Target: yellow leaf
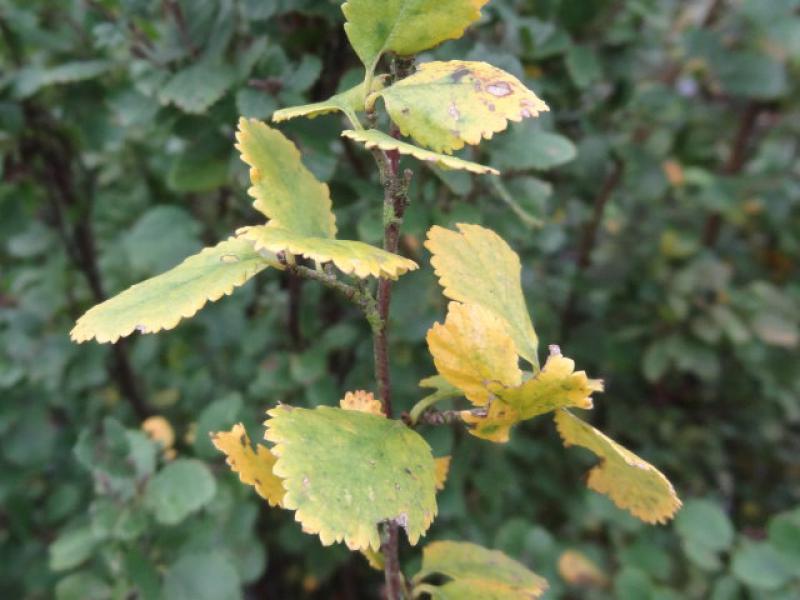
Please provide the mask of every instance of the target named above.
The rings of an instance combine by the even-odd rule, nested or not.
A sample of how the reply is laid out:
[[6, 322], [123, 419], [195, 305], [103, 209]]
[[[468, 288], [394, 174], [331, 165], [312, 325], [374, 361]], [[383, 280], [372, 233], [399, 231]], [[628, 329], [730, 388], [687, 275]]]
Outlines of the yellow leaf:
[[443, 457], [435, 458], [435, 474], [436, 488], [439, 492], [444, 489], [447, 479], [452, 457], [448, 455]]
[[354, 392], [347, 392], [344, 397], [340, 402], [340, 407], [346, 410], [354, 410], [369, 413], [380, 416], [384, 416], [380, 400], [375, 399], [373, 393], [362, 390], [358, 390]]
[[565, 409], [561, 409], [556, 412], [555, 419], [558, 430], [566, 446], [579, 445], [591, 451], [601, 459], [600, 463], [589, 471], [587, 485], [592, 489], [610, 497], [617, 506], [628, 511], [641, 520], [650, 523], [663, 523], [672, 518], [681, 505], [672, 485], [662, 473], [650, 464], [606, 436], [598, 430], [584, 422]]
[[146, 418], [141, 424], [141, 428], [147, 435], [151, 439], [161, 445], [162, 449], [167, 450], [171, 448], [174, 444], [175, 436], [173, 428], [167, 419], [160, 415], [157, 415]]
[[360, 551], [367, 561], [370, 567], [378, 571], [383, 571], [385, 564], [384, 557], [381, 551], [375, 550], [368, 546]]
[[371, 75], [382, 53], [390, 51], [402, 56], [409, 56], [431, 48], [448, 39], [456, 39], [462, 36], [465, 29], [480, 17], [480, 10], [489, 0], [349, 0], [341, 7], [347, 21], [344, 27], [350, 43]]
[[[423, 557], [421, 569], [413, 579], [415, 586], [414, 597], [418, 597], [418, 592], [427, 592], [435, 599], [482, 600], [507, 600], [539, 598], [548, 587], [547, 581], [529, 570], [522, 564], [497, 550], [490, 550], [469, 542], [436, 541], [428, 544], [423, 550]], [[423, 581], [432, 575], [436, 575], [441, 582], [443, 577], [448, 579], [437, 586]]]
[[274, 474], [273, 468], [277, 458], [265, 446], [258, 444], [253, 452], [250, 440], [242, 424], [237, 424], [228, 432], [219, 432], [211, 436], [215, 447], [226, 455], [228, 464], [234, 472], [238, 473], [242, 483], [253, 485], [259, 495], [266, 500], [272, 506], [281, 506], [285, 491], [281, 479]]
[[500, 174], [496, 169], [448, 155], [433, 152], [396, 139], [378, 130], [362, 130], [358, 131], [346, 130], [340, 135], [364, 144], [367, 149], [378, 148], [385, 150], [395, 150], [401, 154], [412, 156], [421, 161], [433, 164], [445, 169], [463, 170], [478, 174]]
[[433, 255], [431, 261], [445, 296], [453, 300], [480, 305], [505, 321], [508, 333], [514, 341], [518, 353], [538, 369], [537, 345], [538, 341], [523, 296], [520, 279], [521, 264], [517, 255], [502, 238], [492, 231], [477, 225], [458, 224], [459, 233], [436, 226], [430, 229], [425, 246]]
[[300, 117], [314, 118], [318, 116], [340, 111], [347, 115], [352, 123], [357, 123], [358, 119], [355, 113], [363, 111], [365, 95], [363, 82], [354, 87], [341, 93], [335, 95], [323, 101], [309, 104], [284, 108], [273, 113], [272, 121], [277, 123]]
[[234, 288], [243, 284], [267, 266], [282, 268], [274, 256], [268, 258], [258, 253], [250, 242], [233, 237], [212, 247], [206, 248], [167, 272], [137, 284], [86, 312], [77, 322], [71, 333], [72, 341], [81, 342], [94, 338], [100, 343], [115, 342], [137, 330], [142, 333], [153, 333], [174, 328], [182, 319], [193, 316], [209, 301], [218, 301], [222, 296], [231, 294]]
[[379, 93], [390, 116], [404, 135], [412, 137], [416, 142], [437, 152], [449, 153], [468, 144], [477, 144], [507, 127], [508, 121], [520, 121], [524, 118], [535, 117], [548, 110], [548, 106], [511, 74], [485, 63], [468, 61], [424, 62], [414, 74], [386, 88]]
[[359, 241], [338, 240], [306, 236], [273, 226], [271, 221], [267, 226], [244, 227], [236, 232], [239, 237], [253, 242], [257, 250], [267, 250], [271, 252], [285, 251], [312, 259], [320, 263], [331, 262], [343, 272], [361, 278], [370, 276], [396, 279], [407, 271], [418, 269], [417, 264], [411, 260]]
[[250, 166], [251, 187], [247, 192], [255, 199], [254, 207], [270, 219], [272, 226], [286, 229], [297, 235], [325, 238], [334, 238], [336, 231], [335, 218], [327, 184], [318, 181], [302, 163], [300, 152], [294, 144], [278, 131], [257, 120], [241, 118], [239, 122], [236, 148], [240, 151], [242, 160]]
[[605, 588], [608, 584], [608, 578], [592, 560], [582, 553], [576, 550], [568, 549], [561, 554], [558, 561], [558, 569], [561, 576], [568, 584], [582, 587]]
[[428, 332], [426, 339], [437, 370], [449, 383], [462, 390], [467, 399], [477, 406], [485, 405], [489, 399], [489, 382], [496, 381], [508, 386], [516, 386], [521, 382], [522, 374], [518, 366], [518, 357], [515, 344], [507, 332], [505, 322], [493, 312], [479, 305], [450, 302], [445, 324], [436, 323]]
[[520, 385], [514, 387], [492, 384], [488, 386], [494, 397], [485, 416], [480, 416], [468, 411], [462, 411], [462, 419], [474, 427], [469, 431], [475, 436], [497, 442], [506, 442], [509, 438], [510, 428], [517, 423], [560, 408], [575, 407], [586, 409], [592, 409], [591, 393], [603, 391], [603, 383], [599, 380], [589, 379], [584, 371], [574, 372], [574, 361], [561, 355], [556, 346], [551, 348], [551, 353], [541, 371]]

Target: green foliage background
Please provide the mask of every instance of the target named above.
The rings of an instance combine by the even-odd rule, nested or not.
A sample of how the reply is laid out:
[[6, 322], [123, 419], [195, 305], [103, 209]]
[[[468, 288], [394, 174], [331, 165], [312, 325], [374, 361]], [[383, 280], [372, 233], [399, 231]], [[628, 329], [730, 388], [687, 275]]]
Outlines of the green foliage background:
[[[519, 77], [549, 103], [552, 113], [519, 125], [464, 156], [503, 170], [501, 182], [407, 163], [416, 169], [402, 252], [427, 266], [423, 235], [431, 224], [483, 223], [501, 233], [522, 256], [524, 281], [538, 333], [608, 384], [595, 403], [602, 428], [666, 472], [687, 504], [673, 525], [645, 527], [574, 482], [592, 461], [577, 451], [566, 456], [547, 424], [522, 425], [505, 448], [444, 428], [426, 432], [437, 455], [453, 454], [452, 468], [429, 539], [465, 539], [502, 549], [550, 580], [549, 598], [678, 599], [796, 598], [800, 591], [800, 384], [799, 362], [800, 124], [797, 78], [800, 62], [800, 3], [796, 0], [493, 0], [467, 35], [420, 58], [487, 60]], [[287, 512], [272, 510], [228, 472], [207, 435], [240, 420], [257, 432], [265, 406], [334, 404], [343, 390], [366, 387], [372, 376], [370, 334], [353, 309], [326, 290], [275, 274], [259, 279], [170, 333], [136, 337], [118, 347], [70, 344], [67, 334], [77, 316], [99, 300], [176, 263], [240, 225], [259, 222], [245, 194], [247, 172], [232, 148], [238, 115], [265, 119], [279, 107], [322, 99], [357, 82], [362, 74], [345, 38], [338, 1], [313, 0], [0, 0], [0, 595], [5, 598], [359, 598], [376, 596], [381, 579], [361, 557], [302, 534]], [[380, 190], [367, 153], [339, 136], [338, 116], [281, 126], [301, 147], [309, 167], [332, 188], [344, 237], [377, 243], [381, 235]], [[406, 410], [421, 396], [417, 381], [433, 372], [423, 335], [446, 306], [429, 267], [402, 277], [396, 287], [391, 329], [395, 401]], [[563, 581], [555, 565], [564, 549], [581, 550], [608, 573], [608, 587], [580, 588]], [[164, 415], [175, 429], [177, 457], [169, 461], [138, 427], [145, 413]], [[418, 552], [407, 552], [405, 566], [419, 561]]]

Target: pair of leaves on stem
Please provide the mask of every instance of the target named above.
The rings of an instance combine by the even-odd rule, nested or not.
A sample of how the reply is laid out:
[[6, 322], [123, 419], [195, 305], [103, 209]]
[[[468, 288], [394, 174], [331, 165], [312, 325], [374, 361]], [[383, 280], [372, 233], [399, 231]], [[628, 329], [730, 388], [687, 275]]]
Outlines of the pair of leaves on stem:
[[253, 485], [258, 493], [272, 505], [294, 510], [296, 519], [307, 533], [318, 534], [324, 545], [342, 541], [352, 550], [378, 550], [380, 546], [378, 523], [394, 520], [405, 528], [410, 542], [415, 545], [437, 514], [436, 490], [443, 482], [449, 460], [433, 458], [430, 447], [420, 435], [399, 421], [387, 419], [382, 415], [379, 402], [366, 392], [347, 393], [340, 404], [341, 408], [322, 406], [312, 410], [281, 405], [269, 411], [265, 437], [273, 446], [258, 445], [254, 451], [242, 426], [237, 424], [231, 431], [217, 433], [213, 438], [214, 445], [227, 456], [228, 463], [244, 483]]
[[181, 319], [193, 316], [209, 301], [216, 301], [268, 267], [283, 269], [275, 254], [279, 252], [305, 256], [320, 263], [331, 262], [344, 272], [361, 278], [369, 276], [395, 278], [418, 267], [413, 261], [361, 242], [335, 239], [336, 227], [328, 186], [317, 180], [303, 164], [297, 147], [279, 132], [258, 121], [241, 119], [237, 139], [243, 160], [251, 167], [251, 195], [255, 198], [254, 207], [271, 220], [266, 225], [244, 228], [233, 237], [190, 257], [169, 271], [140, 283], [91, 309], [79, 319], [71, 333], [73, 341], [82, 342], [94, 338], [99, 342], [115, 342], [137, 330], [143, 333], [153, 333], [174, 328]]
[[[435, 227], [429, 233], [426, 245], [433, 255], [432, 262], [446, 296], [452, 299], [445, 322], [434, 325], [428, 333], [427, 340], [437, 371], [450, 384], [459, 389], [476, 408], [462, 412], [462, 419], [472, 426], [471, 434], [496, 442], [507, 442], [512, 426], [521, 421], [554, 411], [557, 428], [565, 444], [584, 446], [602, 460], [589, 474], [588, 487], [608, 496], [618, 505], [646, 522], [663, 522], [672, 516], [681, 505], [670, 483], [657, 469], [572, 414], [568, 408], [592, 409], [591, 394], [604, 390], [602, 381], [590, 379], [553, 345], [545, 365], [539, 370], [537, 355], [538, 341], [522, 295], [519, 258], [503, 240], [493, 232], [480, 226], [459, 224], [457, 232]], [[533, 366], [534, 372], [528, 378], [519, 368], [520, 355]]]
[[[370, 148], [377, 147], [383, 150], [392, 150], [447, 169], [465, 170], [479, 174], [499, 174], [492, 168], [448, 155], [466, 144], [477, 144], [507, 127], [508, 121], [520, 121], [548, 110], [547, 105], [515, 77], [502, 70], [482, 62], [466, 61], [424, 62], [415, 73], [391, 86], [379, 89], [368, 96], [365, 101], [369, 106], [382, 97], [388, 113], [403, 135], [409, 136], [429, 150], [401, 141], [376, 130], [348, 130], [341, 134]], [[280, 121], [301, 116], [312, 117], [337, 110], [347, 114], [354, 126], [360, 127], [354, 113], [364, 109], [345, 105], [344, 98], [357, 98], [356, 92], [365, 85], [360, 85], [324, 102], [279, 110], [273, 116], [273, 120]]]

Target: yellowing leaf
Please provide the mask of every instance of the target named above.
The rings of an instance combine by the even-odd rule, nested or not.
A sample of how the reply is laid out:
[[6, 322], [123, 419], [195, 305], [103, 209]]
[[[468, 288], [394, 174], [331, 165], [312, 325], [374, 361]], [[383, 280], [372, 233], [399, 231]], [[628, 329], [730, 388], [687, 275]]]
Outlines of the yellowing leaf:
[[448, 313], [444, 324], [435, 323], [428, 333], [426, 339], [437, 370], [449, 383], [462, 390], [467, 399], [477, 406], [484, 406], [490, 398], [489, 383], [494, 381], [509, 386], [518, 386], [523, 375], [518, 367], [518, 356], [514, 342], [507, 332], [505, 322], [493, 312], [477, 304], [463, 304], [451, 301], [448, 308]]
[[327, 185], [318, 181], [302, 163], [300, 152], [294, 144], [278, 131], [257, 120], [241, 118], [239, 122], [236, 147], [240, 151], [242, 160], [250, 166], [251, 187], [247, 192], [255, 199], [254, 207], [268, 217], [272, 226], [286, 229], [297, 235], [325, 238], [334, 238], [336, 231], [335, 218]]
[[212, 247], [206, 248], [167, 272], [135, 285], [116, 296], [90, 309], [77, 322], [71, 333], [72, 341], [81, 342], [94, 338], [99, 342], [115, 342], [137, 330], [142, 333], [153, 333], [174, 328], [181, 319], [193, 316], [209, 301], [215, 301], [226, 295], [268, 266], [282, 268], [274, 257], [267, 258], [256, 251], [251, 242], [234, 238], [230, 238]]
[[233, 471], [239, 474], [242, 483], [253, 485], [259, 495], [266, 500], [272, 507], [281, 505], [285, 492], [282, 481], [273, 471], [276, 458], [265, 446], [258, 444], [253, 452], [250, 440], [242, 424], [237, 424], [228, 432], [218, 432], [212, 436], [212, 442], [216, 448], [227, 456], [227, 462]]
[[272, 114], [272, 121], [281, 122], [300, 117], [314, 118], [320, 115], [328, 114], [333, 112], [340, 111], [347, 115], [352, 123], [358, 123], [356, 113], [364, 110], [364, 104], [365, 96], [363, 82], [354, 87], [333, 96], [324, 101], [281, 109]]
[[340, 402], [341, 409], [359, 411], [381, 416], [384, 414], [380, 400], [375, 399], [373, 393], [362, 390], [358, 390], [354, 392], [347, 392], [344, 397]]
[[437, 512], [435, 463], [429, 446], [421, 436], [400, 422], [364, 412], [321, 406], [313, 410], [281, 406], [268, 411], [266, 439], [276, 444], [271, 450], [278, 458], [274, 468], [275, 474], [282, 478], [286, 493], [283, 503], [285, 508], [296, 510], [295, 518], [307, 533], [317, 533], [325, 546], [341, 540], [352, 550], [380, 547], [379, 523], [393, 520], [405, 528], [411, 545], [415, 544], [428, 528]]
[[[414, 578], [415, 585], [427, 591], [435, 598], [442, 598], [464, 600], [515, 600], [521, 598], [539, 598], [548, 587], [546, 580], [532, 572], [523, 565], [497, 550], [490, 550], [474, 544], [465, 542], [440, 541], [427, 544], [423, 551], [422, 569]], [[439, 587], [419, 583], [432, 574], [438, 574], [454, 580]]]
[[459, 233], [436, 226], [430, 229], [425, 246], [433, 255], [431, 261], [445, 296], [456, 301], [480, 305], [505, 321], [508, 333], [514, 341], [518, 353], [530, 363], [538, 368], [537, 346], [538, 342], [523, 296], [520, 279], [521, 264], [517, 255], [502, 238], [492, 231], [477, 225], [458, 224]]
[[489, 0], [349, 0], [341, 7], [347, 20], [344, 27], [350, 43], [370, 74], [384, 52], [391, 51], [402, 56], [409, 56], [431, 48], [448, 39], [456, 39], [462, 36], [465, 29], [480, 17], [480, 10]]
[[396, 139], [378, 130], [362, 130], [358, 131], [344, 130], [341, 135], [356, 141], [362, 143], [369, 149], [377, 147], [383, 150], [395, 150], [401, 154], [413, 156], [419, 160], [430, 163], [445, 169], [463, 170], [479, 174], [500, 174], [496, 169], [448, 155], [433, 152]]
[[267, 250], [271, 252], [287, 251], [292, 254], [312, 259], [320, 263], [331, 262], [343, 272], [361, 278], [370, 276], [396, 279], [407, 271], [418, 269], [417, 264], [411, 260], [359, 241], [339, 240], [305, 236], [269, 224], [265, 226], [257, 226], [242, 228], [236, 233], [242, 238], [254, 243], [257, 250]]
[[617, 506], [628, 511], [639, 519], [649, 523], [663, 523], [672, 518], [682, 504], [668, 479], [656, 468], [606, 436], [598, 430], [584, 422], [564, 408], [556, 412], [555, 421], [565, 446], [578, 445], [588, 449], [600, 458], [601, 462], [589, 472], [587, 484], [591, 489], [610, 497]]
[[558, 569], [561, 576], [567, 583], [575, 586], [601, 588], [608, 586], [608, 578], [592, 560], [582, 553], [576, 550], [569, 549], [563, 552], [559, 558], [558, 563]]
[[360, 550], [361, 553], [368, 562], [369, 566], [375, 570], [383, 572], [385, 564], [384, 557], [381, 551], [375, 550], [368, 546], [367, 548]]
[[517, 423], [560, 408], [575, 407], [586, 409], [592, 409], [591, 393], [603, 391], [602, 381], [587, 378], [585, 371], [574, 372], [574, 361], [561, 355], [559, 351], [553, 351], [550, 355], [542, 369], [534, 376], [515, 388], [490, 383], [489, 388], [494, 397], [485, 416], [478, 416], [469, 411], [462, 411], [462, 419], [474, 427], [469, 431], [475, 436], [497, 442], [506, 442], [509, 438], [510, 428]]
[[168, 420], [162, 416], [158, 415], [154, 415], [144, 420], [141, 425], [141, 429], [146, 433], [148, 437], [161, 445], [162, 449], [166, 450], [171, 449], [174, 444], [175, 438], [174, 430]]
[[509, 120], [518, 122], [527, 117], [536, 117], [541, 112], [549, 110], [546, 104], [511, 74], [482, 62], [460, 61], [423, 63], [417, 72], [380, 92], [388, 112], [403, 134], [412, 137], [416, 142], [437, 152], [449, 153], [468, 144], [477, 144], [506, 128]]
[[436, 488], [439, 492], [444, 489], [447, 479], [452, 457], [448, 455], [443, 457], [435, 458]]

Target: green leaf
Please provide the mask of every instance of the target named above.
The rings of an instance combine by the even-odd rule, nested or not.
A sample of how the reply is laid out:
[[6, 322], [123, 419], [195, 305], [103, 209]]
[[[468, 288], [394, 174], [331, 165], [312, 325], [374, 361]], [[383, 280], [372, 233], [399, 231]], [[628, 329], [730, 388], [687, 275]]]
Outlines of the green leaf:
[[528, 122], [515, 127], [491, 144], [490, 153], [493, 162], [501, 169], [518, 171], [531, 169], [542, 170], [548, 170], [570, 162], [576, 157], [576, 148], [570, 140], [558, 134], [542, 131], [536, 123]]
[[764, 590], [776, 590], [786, 583], [793, 577], [785, 559], [768, 542], [747, 542], [734, 553], [731, 567], [734, 576], [743, 583], [754, 588]]
[[585, 88], [590, 84], [602, 76], [602, 71], [597, 58], [596, 50], [586, 46], [580, 46], [576, 45], [571, 47], [567, 53], [565, 59], [567, 69], [573, 81], [578, 88]]
[[498, 175], [499, 171], [490, 167], [451, 156], [430, 151], [396, 139], [383, 132], [376, 130], [358, 131], [346, 130], [342, 132], [342, 136], [364, 144], [367, 149], [377, 148], [396, 151], [404, 155], [409, 155], [421, 161], [433, 164], [444, 169], [463, 170], [478, 174], [493, 174]]
[[98, 577], [88, 570], [83, 570], [69, 575], [58, 582], [55, 587], [55, 596], [56, 600], [106, 600], [112, 597], [112, 591], [108, 583]]
[[179, 459], [168, 464], [149, 481], [145, 493], [145, 504], [153, 513], [158, 522], [168, 525], [178, 524], [191, 514], [199, 510], [213, 498], [216, 492], [216, 483], [211, 473], [204, 463], [193, 459]]
[[476, 225], [458, 224], [456, 232], [436, 226], [430, 229], [424, 246], [433, 254], [431, 261], [445, 296], [456, 301], [477, 304], [490, 311], [505, 321], [518, 353], [530, 363], [538, 368], [538, 339], [531, 322], [522, 292], [520, 277], [521, 266], [518, 255], [493, 231]]
[[518, 122], [548, 110], [548, 106], [511, 74], [483, 62], [459, 61], [425, 63], [412, 75], [379, 92], [391, 117], [403, 135], [412, 137], [416, 142], [437, 152], [449, 153], [468, 144], [477, 144], [507, 127], [509, 120]]
[[396, 279], [403, 274], [419, 267], [413, 261], [362, 242], [311, 237], [294, 233], [282, 228], [270, 225], [241, 228], [237, 233], [240, 237], [253, 243], [256, 249], [271, 252], [285, 251], [297, 256], [303, 256], [314, 260], [319, 264], [331, 262], [343, 272], [361, 278], [369, 276]]
[[196, 253], [203, 248], [199, 238], [201, 226], [184, 208], [172, 205], [156, 205], [143, 213], [123, 236], [120, 245], [126, 255], [134, 273], [140, 276], [148, 276], [162, 272], [180, 263], [186, 256]]
[[460, 38], [469, 25], [480, 18], [480, 10], [489, 0], [349, 0], [342, 5], [342, 10], [347, 20], [344, 29], [352, 46], [370, 74], [374, 71], [377, 62], [383, 53], [390, 51], [402, 56], [409, 56], [431, 48], [446, 40]]
[[91, 556], [97, 542], [90, 527], [83, 527], [62, 533], [49, 547], [49, 567], [54, 571], [61, 571], [70, 569], [81, 564]]
[[182, 319], [193, 316], [209, 301], [215, 301], [230, 293], [268, 266], [283, 268], [274, 258], [266, 258], [254, 250], [253, 245], [245, 240], [230, 238], [213, 247], [207, 248], [167, 272], [133, 286], [120, 294], [92, 308], [79, 319], [71, 332], [72, 341], [83, 342], [93, 338], [101, 343], [112, 342], [137, 330], [143, 333], [153, 333], [174, 328]]
[[255, 199], [254, 207], [269, 218], [272, 227], [280, 227], [299, 235], [323, 238], [333, 238], [336, 233], [335, 218], [327, 185], [318, 181], [302, 163], [300, 153], [296, 146], [281, 133], [256, 120], [240, 119], [236, 147], [240, 151], [242, 160], [250, 166], [250, 176], [253, 186], [247, 191]]
[[796, 565], [796, 570], [800, 575], [800, 507], [796, 509], [776, 515], [769, 521], [768, 530], [769, 541], [776, 550]]
[[86, 61], [75, 61], [48, 68], [36, 67], [29, 67], [21, 69], [16, 75], [14, 82], [16, 96], [21, 99], [27, 98], [43, 88], [52, 85], [70, 83], [92, 79], [106, 72], [112, 67], [112, 63], [104, 60], [88, 60]]
[[365, 83], [363, 82], [350, 89], [335, 95], [323, 101], [309, 104], [284, 108], [275, 112], [272, 116], [273, 122], [281, 122], [300, 117], [314, 118], [318, 116], [340, 111], [344, 113], [354, 125], [359, 122], [356, 113], [364, 111], [365, 96]]
[[472, 543], [447, 541], [437, 541], [429, 544], [424, 548], [422, 566], [414, 581], [418, 586], [425, 578], [435, 574], [442, 575], [453, 580], [439, 587], [423, 584], [425, 591], [429, 591], [433, 598], [468, 600], [514, 600], [520, 598], [539, 598], [548, 587], [546, 580], [532, 572], [523, 565], [497, 550], [490, 550]]
[[675, 529], [683, 539], [705, 547], [712, 551], [717, 552], [727, 550], [733, 542], [735, 533], [732, 525], [728, 517], [716, 503], [708, 500], [693, 499], [686, 502], [686, 503], [675, 519]]
[[276, 444], [271, 450], [278, 458], [274, 467], [275, 474], [282, 478], [286, 494], [283, 501], [284, 508], [296, 510], [295, 518], [302, 524], [304, 531], [318, 534], [324, 546], [343, 540], [351, 550], [380, 547], [378, 524], [385, 521], [395, 521], [405, 528], [411, 545], [415, 544], [428, 528], [437, 513], [435, 464], [430, 448], [421, 436], [400, 422], [367, 413], [324, 406], [312, 410], [282, 406], [268, 411], [266, 439]]
[[185, 112], [199, 114], [203, 113], [223, 96], [232, 85], [234, 81], [235, 71], [231, 66], [217, 63], [198, 62], [176, 73], [168, 80], [159, 93], [159, 100], [164, 104], [173, 104]]
[[213, 552], [183, 555], [172, 565], [167, 569], [164, 579], [164, 597], [170, 600], [238, 600], [242, 597], [241, 592], [241, 583], [236, 570], [230, 559], [221, 553]]
[[643, 521], [650, 523], [662, 523], [672, 518], [682, 504], [668, 479], [656, 468], [606, 436], [601, 432], [572, 414], [569, 410], [561, 409], [556, 412], [555, 421], [565, 446], [578, 445], [590, 450], [600, 458], [601, 462], [590, 470], [587, 480], [588, 487], [609, 497], [618, 507], [626, 510]]

